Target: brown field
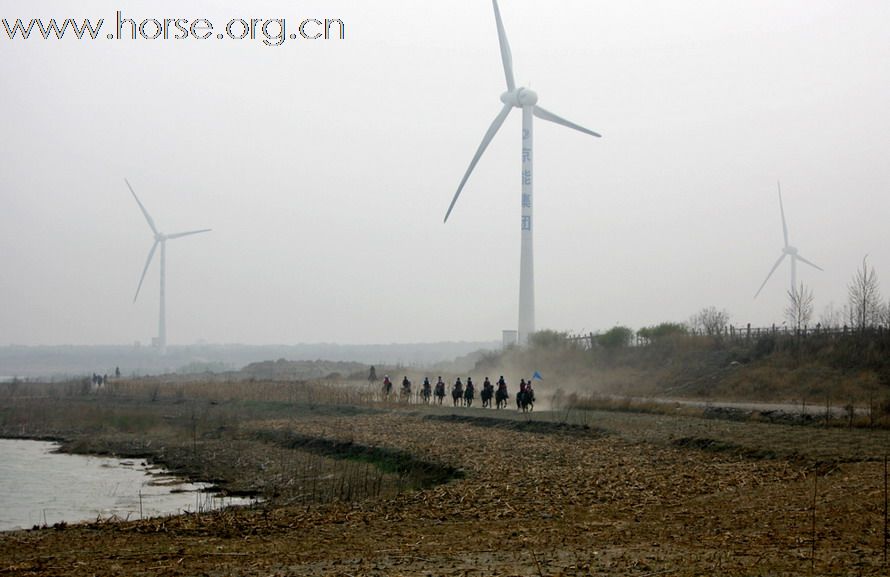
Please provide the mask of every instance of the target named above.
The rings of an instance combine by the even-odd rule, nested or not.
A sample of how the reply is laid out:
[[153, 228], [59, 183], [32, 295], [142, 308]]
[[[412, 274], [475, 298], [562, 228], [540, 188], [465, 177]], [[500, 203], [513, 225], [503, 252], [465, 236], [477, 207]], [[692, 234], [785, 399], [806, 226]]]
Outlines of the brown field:
[[0, 434], [65, 439], [67, 450], [138, 456], [159, 461], [190, 477], [208, 479], [233, 492], [256, 492], [267, 500], [258, 507], [125, 522], [99, 522], [0, 534], [0, 575], [344, 575], [639, 575], [885, 575], [885, 454], [890, 442], [890, 431], [705, 419], [699, 416], [601, 411], [556, 411], [524, 417], [508, 412], [384, 404], [359, 391], [294, 384], [169, 385], [127, 382], [96, 396], [65, 388], [35, 388], [0, 397]]

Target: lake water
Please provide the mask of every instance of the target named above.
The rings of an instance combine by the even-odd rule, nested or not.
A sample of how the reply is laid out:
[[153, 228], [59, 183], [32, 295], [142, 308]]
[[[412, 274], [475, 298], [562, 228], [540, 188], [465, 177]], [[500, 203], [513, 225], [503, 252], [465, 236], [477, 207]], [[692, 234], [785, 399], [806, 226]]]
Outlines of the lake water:
[[225, 506], [247, 504], [247, 500], [218, 497], [206, 491], [208, 485], [185, 483], [166, 474], [161, 470], [147, 466], [141, 461], [54, 453], [58, 445], [50, 442], [0, 439], [0, 530], [26, 529], [34, 526], [61, 522], [94, 521], [98, 518], [136, 519], [198, 511], [215, 510]]

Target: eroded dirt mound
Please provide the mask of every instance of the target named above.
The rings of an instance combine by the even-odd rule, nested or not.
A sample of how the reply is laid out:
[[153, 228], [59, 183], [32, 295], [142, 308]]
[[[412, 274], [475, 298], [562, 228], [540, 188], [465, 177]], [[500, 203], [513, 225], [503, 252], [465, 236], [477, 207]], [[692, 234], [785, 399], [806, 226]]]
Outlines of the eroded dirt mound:
[[689, 448], [718, 453], [726, 453], [748, 459], [774, 459], [782, 457], [787, 458], [793, 458], [798, 456], [793, 454], [781, 455], [775, 451], [748, 447], [731, 442], [699, 437], [685, 437], [675, 440], [672, 444], [678, 447]]
[[464, 476], [462, 471], [452, 466], [420, 459], [405, 451], [393, 448], [364, 445], [350, 440], [334, 439], [307, 435], [281, 429], [277, 430], [257, 430], [252, 433], [257, 439], [286, 448], [309, 452], [332, 458], [368, 462], [385, 471], [394, 473], [407, 479], [411, 488], [421, 488], [431, 486]]
[[583, 424], [574, 424], [565, 422], [532, 420], [506, 417], [506, 418], [452, 414], [448, 415], [426, 415], [426, 419], [437, 421], [468, 424], [473, 426], [495, 428], [523, 432], [544, 433], [562, 433], [592, 436], [607, 434], [604, 429], [596, 428]]

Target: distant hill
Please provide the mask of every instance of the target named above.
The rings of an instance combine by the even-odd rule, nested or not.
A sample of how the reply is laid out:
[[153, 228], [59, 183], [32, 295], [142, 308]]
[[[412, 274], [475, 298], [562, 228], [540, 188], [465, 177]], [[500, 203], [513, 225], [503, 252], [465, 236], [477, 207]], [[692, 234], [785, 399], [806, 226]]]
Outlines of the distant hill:
[[342, 361], [289, 361], [281, 358], [275, 361], [266, 361], [251, 363], [239, 371], [239, 376], [264, 380], [302, 380], [317, 379], [338, 375], [343, 378], [353, 377], [358, 380], [364, 380], [368, 376], [369, 368], [368, 364]]

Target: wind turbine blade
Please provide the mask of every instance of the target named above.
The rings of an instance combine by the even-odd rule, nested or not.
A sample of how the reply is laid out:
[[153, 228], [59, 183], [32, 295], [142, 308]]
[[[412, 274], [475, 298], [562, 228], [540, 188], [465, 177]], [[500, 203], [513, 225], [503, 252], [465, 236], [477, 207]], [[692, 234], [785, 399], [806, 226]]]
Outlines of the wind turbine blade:
[[134, 304], [136, 301], [148, 269], [151, 263], [153, 256], [158, 245], [160, 241], [156, 240], [149, 252], [143, 272], [138, 285], [136, 293], [134, 297]]
[[506, 103], [501, 111], [491, 124], [476, 152], [465, 174], [462, 179], [445, 216], [444, 222], [447, 222], [453, 208], [469, 177], [482, 155], [512, 109], [512, 105]]
[[541, 119], [565, 126], [596, 137], [601, 137], [601, 135], [595, 132], [578, 125], [558, 116], [538, 106], [534, 106], [533, 112], [535, 116]]
[[776, 270], [787, 255], [787, 253], [783, 253], [775, 263], [760, 287], [754, 297], [756, 299], [772, 275]]
[[817, 265], [801, 256], [799, 254], [794, 256], [796, 259], [817, 269], [824, 272], [824, 269], [823, 269]]
[[503, 24], [497, 0], [493, 0], [493, 3], [497, 26], [501, 54], [506, 80], [507, 87], [510, 92], [515, 91], [515, 82], [513, 72], [512, 55]]
[[186, 236], [202, 233], [211, 231], [213, 229], [200, 229], [202, 230], [197, 230], [185, 232], [171, 234], [166, 236], [167, 240], [179, 238]]
[[158, 235], [158, 231], [155, 225], [153, 220], [141, 202], [138, 198], [135, 192], [130, 184], [125, 177], [125, 182], [130, 190], [146, 219], [148, 224], [153, 232]]
[[788, 230], [786, 222], [782, 199], [780, 182], [776, 184], [778, 184], [778, 191], [782, 221], [784, 239], [785, 247], [789, 247], [789, 239]]

